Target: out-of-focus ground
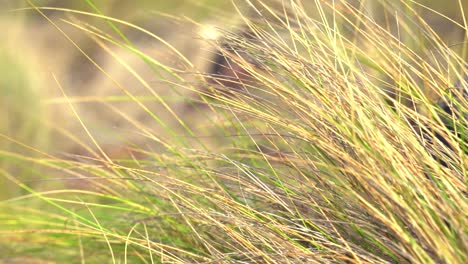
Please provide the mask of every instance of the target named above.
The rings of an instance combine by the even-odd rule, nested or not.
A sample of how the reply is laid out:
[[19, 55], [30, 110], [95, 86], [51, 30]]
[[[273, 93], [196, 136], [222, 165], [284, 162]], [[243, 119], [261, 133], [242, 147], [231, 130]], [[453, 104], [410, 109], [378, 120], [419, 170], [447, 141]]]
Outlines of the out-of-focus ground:
[[[210, 131], [203, 128], [209, 125], [209, 117], [216, 118], [211, 112], [201, 113], [186, 105], [195, 92], [180, 85], [171, 85], [166, 82], [172, 78], [165, 74], [162, 78], [140, 57], [129, 51], [109, 43], [103, 48], [87, 33], [67, 23], [80, 21], [95, 26], [119, 40], [118, 34], [102, 19], [58, 10], [43, 10], [44, 16], [32, 8], [26, 1], [0, 0], [0, 105], [1, 109], [0, 116], [0, 150], [31, 154], [33, 151], [12, 141], [12, 139], [55, 156], [60, 156], [66, 153], [90, 155], [85, 146], [96, 148], [88, 132], [111, 157], [120, 157], [128, 154], [124, 147], [130, 145], [144, 147], [152, 151], [158, 151], [158, 145], [144, 133], [138, 122], [154, 135], [163, 138], [173, 133], [188, 134], [162, 103], [157, 101], [155, 94], [161, 97], [181, 120], [200, 135], [209, 135]], [[135, 48], [162, 63], [183, 71], [185, 80], [195, 87], [198, 81], [196, 72], [208, 72], [211, 66], [215, 49], [208, 43], [210, 38], [216, 38], [214, 27], [230, 30], [238, 23], [239, 18], [230, 0], [213, 1], [181, 0], [176, 1], [156, 0], [112, 1], [93, 1], [103, 14], [133, 23], [146, 29], [168, 42], [193, 64], [192, 68], [182, 62], [175, 52], [160, 41], [127, 26], [115, 23], [132, 42]], [[464, 33], [443, 17], [421, 8], [424, 15], [437, 32], [457, 49]], [[459, 1], [435, 1], [420, 2], [461, 23], [462, 14], [458, 5]], [[85, 1], [71, 1], [32, 1], [36, 6], [68, 8], [96, 13]], [[159, 117], [163, 123], [175, 129], [169, 132], [139, 105], [130, 99], [122, 100], [125, 93], [122, 88], [138, 97], [147, 109]], [[14, 162], [0, 159], [0, 165], [24, 178], [29, 176], [28, 168], [16, 167]], [[0, 198], [11, 197], [15, 191], [11, 184], [0, 178]], [[374, 1], [368, 1], [367, 6], [377, 21], [384, 22], [385, 18]], [[305, 1], [313, 12], [313, 1]], [[83, 53], [95, 61], [99, 67], [93, 64]], [[189, 20], [195, 21], [205, 26], [200, 27]], [[468, 0], [462, 0], [465, 10]], [[16, 8], [30, 7], [22, 10]], [[139, 76], [134, 75], [129, 68]]]
[[[5, 135], [0, 140], [0, 149], [34, 156], [34, 151], [12, 141], [14, 140], [55, 156], [81, 155], [90, 156], [90, 151], [97, 151], [95, 140], [112, 159], [128, 156], [129, 152], [124, 146], [142, 147], [157, 152], [160, 145], [154, 138], [149, 140], [146, 130], [158, 138], [166, 138], [170, 134], [190, 137], [173, 115], [180, 117], [182, 122], [194, 130], [203, 126], [203, 122], [208, 120], [205, 116], [190, 108], [187, 101], [196, 94], [192, 89], [185, 89], [179, 80], [173, 85], [167, 83], [176, 80], [159, 68], [155, 70], [144, 59], [128, 50], [109, 43], [102, 47], [87, 33], [66, 22], [94, 25], [121, 42], [126, 43], [103, 19], [57, 10], [41, 10], [43, 15], [24, 2], [0, 0], [0, 30], [2, 34], [0, 41], [0, 68], [2, 72], [0, 83], [0, 134]], [[163, 1], [93, 1], [103, 14], [137, 25], [165, 40], [168, 44], [122, 24], [114, 23], [131, 42], [134, 48], [163, 64], [185, 72], [179, 74], [193, 87], [200, 81], [196, 73], [209, 69], [214, 50], [203, 38], [215, 38], [214, 26], [235, 25], [233, 11], [225, 8], [217, 10], [222, 4], [216, 1]], [[66, 8], [96, 13], [85, 1], [33, 1], [36, 6]], [[15, 174], [19, 179], [26, 180], [31, 177], [28, 168], [24, 168], [7, 159], [0, 159], [1, 166]], [[11, 197], [17, 188], [6, 180], [0, 179], [0, 198]], [[179, 51], [192, 65], [185, 63], [172, 49]], [[126, 92], [138, 98], [139, 104], [132, 100]], [[167, 103], [167, 107], [157, 99], [158, 95]], [[160, 124], [149, 112], [157, 116], [164, 125]], [[24, 10], [14, 10], [22, 7], [30, 7]]]

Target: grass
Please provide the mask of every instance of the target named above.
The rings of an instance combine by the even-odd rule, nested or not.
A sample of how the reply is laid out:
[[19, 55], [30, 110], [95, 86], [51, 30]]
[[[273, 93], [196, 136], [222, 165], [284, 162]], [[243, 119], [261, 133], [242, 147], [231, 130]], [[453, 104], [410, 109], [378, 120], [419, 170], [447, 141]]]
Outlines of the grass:
[[[97, 71], [112, 79], [122, 95], [118, 97], [91, 97], [132, 125], [136, 133], [146, 138], [145, 144], [126, 138], [125, 154], [113, 154], [95, 135], [77, 109], [82, 98], [68, 95], [67, 89], [55, 75], [56, 85], [64, 96], [57, 101], [71, 109], [86, 135], [84, 139], [45, 121], [43, 125], [86, 151], [65, 156], [43, 150], [13, 133], [0, 133], [3, 142], [16, 148], [1, 147], [0, 155], [7, 166], [0, 170], [1, 177], [24, 189], [25, 194], [1, 201], [0, 230], [3, 240], [0, 252], [5, 262], [20, 257], [29, 261], [86, 263], [300, 263], [463, 263], [467, 258], [467, 147], [466, 139], [467, 119], [465, 45], [450, 47], [419, 14], [424, 7], [413, 1], [370, 2], [384, 7], [386, 22], [378, 23], [372, 18], [380, 15], [360, 5], [354, 6], [342, 1], [311, 1], [302, 6], [298, 0], [281, 4], [245, 1], [247, 9], [236, 4], [244, 32], [224, 30], [222, 40], [206, 40], [228, 59], [221, 75], [209, 75], [167, 44], [178, 59], [178, 67], [165, 64], [137, 48], [121, 28], [142, 29], [129, 23], [100, 14], [64, 9], [54, 10], [76, 16], [62, 20], [90, 37], [142, 84], [148, 93], [145, 97], [119, 83], [89, 56]], [[155, 87], [111, 48], [118, 47], [142, 59], [169, 90], [194, 92], [193, 96], [184, 99], [192, 116], [180, 116], [168, 98], [161, 97]], [[127, 113], [112, 100], [124, 100], [143, 110], [163, 131]], [[88, 17], [105, 20], [102, 29], [83, 22]], [[23, 181], [11, 167], [24, 169], [32, 177]], [[151, 109], [153, 103], [168, 113], [169, 119]], [[466, 34], [466, 21], [451, 23]], [[31, 8], [40, 14], [48, 10], [31, 4]], [[443, 111], [443, 100], [452, 111]]]

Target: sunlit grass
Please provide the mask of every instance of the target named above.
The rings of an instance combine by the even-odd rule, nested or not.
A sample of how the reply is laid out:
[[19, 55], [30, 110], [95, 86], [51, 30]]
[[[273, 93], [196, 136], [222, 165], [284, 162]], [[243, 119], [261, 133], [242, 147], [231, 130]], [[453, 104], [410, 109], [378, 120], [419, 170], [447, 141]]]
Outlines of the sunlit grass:
[[[467, 154], [466, 131], [467, 127], [466, 68], [464, 55], [450, 47], [418, 14], [418, 3], [383, 2], [388, 24], [378, 24], [364, 5], [354, 7], [345, 2], [311, 1], [307, 7], [291, 1], [282, 5], [245, 1], [248, 11], [236, 4], [242, 25], [240, 31], [222, 30], [223, 40], [206, 40], [228, 59], [223, 74], [216, 76], [206, 74], [170, 44], [140, 27], [101, 14], [58, 8], [53, 10], [77, 16], [62, 21], [88, 35], [103, 50], [140, 82], [149, 95], [142, 96], [117, 81], [62, 30], [54, 20], [49, 20], [99, 71], [113, 81], [122, 96], [69, 96], [67, 89], [53, 74], [55, 84], [64, 96], [45, 99], [46, 105], [61, 105], [70, 109], [85, 135], [85, 140], [51, 122], [43, 122], [52, 130], [85, 151], [66, 155], [47, 152], [20, 137], [1, 132], [1, 140], [16, 148], [1, 148], [0, 155], [7, 167], [0, 169], [1, 177], [23, 189], [28, 194], [1, 201], [0, 233], [10, 245], [0, 251], [6, 258], [25, 257], [61, 262], [166, 263], [295, 263], [310, 262], [327, 263], [462, 263], [467, 257]], [[148, 139], [143, 145], [128, 139], [118, 154], [108, 149], [88, 128], [89, 124], [81, 116], [75, 105], [92, 102], [100, 103], [133, 126], [136, 133]], [[170, 103], [178, 98], [161, 97], [150, 81], [143, 78], [113, 48], [123, 49], [144, 61], [167, 88], [176, 91], [187, 90], [195, 94], [186, 103], [193, 115], [181, 116]], [[138, 49], [121, 31], [122, 26], [141, 31], [165, 45], [180, 62], [177, 67], [168, 65]], [[162, 128], [159, 132], [114, 104], [120, 101], [132, 102]], [[105, 20], [112, 30], [107, 32], [84, 22], [88, 16]], [[20, 180], [11, 166], [30, 169], [31, 179]], [[149, 107], [158, 103], [174, 122], [169, 123]], [[31, 2], [31, 8], [48, 18], [43, 11], [52, 9], [35, 7]], [[453, 26], [466, 30], [466, 24], [453, 22]], [[444, 99], [452, 113], [441, 108]]]

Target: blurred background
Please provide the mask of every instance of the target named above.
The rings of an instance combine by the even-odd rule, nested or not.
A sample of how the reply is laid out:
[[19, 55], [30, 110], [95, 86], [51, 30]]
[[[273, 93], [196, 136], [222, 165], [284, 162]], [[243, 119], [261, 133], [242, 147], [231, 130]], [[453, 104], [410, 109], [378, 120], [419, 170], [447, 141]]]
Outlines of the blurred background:
[[[96, 150], [92, 140], [97, 141], [112, 158], [127, 156], [128, 152], [122, 146], [147, 144], [147, 149], [158, 148], [131, 123], [128, 118], [141, 122], [157, 135], [162, 137], [168, 132], [146, 112], [151, 111], [170, 127], [180, 126], [169, 112], [155, 97], [156, 92], [179, 116], [186, 117], [185, 102], [194, 92], [187, 89], [175, 89], [166, 83], [172, 77], [157, 72], [144, 60], [130, 51], [117, 45], [98, 44], [93, 36], [71, 24], [90, 25], [122, 42], [128, 41], [136, 49], [166, 65], [170, 65], [186, 72], [185, 80], [196, 83], [195, 70], [209, 67], [213, 51], [201, 38], [215, 38], [214, 27], [235, 23], [234, 9], [229, 1], [151, 1], [74, 1], [30, 1], [34, 6], [59, 8], [63, 10], [42, 9], [37, 12], [28, 1], [0, 0], [0, 67], [2, 74], [0, 81], [0, 135], [0, 150], [25, 156], [42, 157], [41, 152], [46, 152], [56, 157], [70, 157], [74, 155], [90, 155], [90, 148]], [[0, 155], [0, 166], [9, 171], [19, 179], [25, 181], [41, 178], [33, 167], [21, 165], [21, 157], [13, 161], [10, 155]], [[119, 23], [108, 24], [103, 19], [66, 11], [63, 8], [106, 15], [142, 27], [166, 41], [167, 45], [145, 33]], [[4, 178], [0, 178], [0, 199], [16, 196], [19, 188]], [[145, 104], [147, 111], [131, 100], [123, 89], [135, 96]], [[176, 49], [193, 64], [181, 63], [181, 57], [172, 50]], [[135, 77], [119, 60], [123, 61], [140, 76]], [[113, 26], [117, 27], [127, 40], [117, 34]], [[144, 79], [146, 83], [142, 83], [138, 78]], [[94, 139], [87, 135], [87, 129]]]
[[[223, 30], [234, 31], [241, 24], [241, 20], [231, 0], [92, 0], [70, 0], [42, 1], [0, 0], [0, 108], [0, 166], [22, 180], [38, 177], [33, 166], [22, 166], [20, 162], [25, 157], [43, 156], [47, 153], [55, 157], [69, 157], [73, 155], [89, 155], [90, 149], [95, 149], [87, 130], [112, 159], [130, 155], [125, 146], [136, 146], [157, 152], [158, 145], [141, 133], [133, 121], [141, 122], [154, 134], [162, 137], [172, 133], [185, 133], [183, 129], [163, 104], [155, 98], [155, 93], [165, 100], [174, 112], [189, 126], [202, 135], [209, 134], [203, 115], [186, 107], [188, 102], [196, 93], [193, 89], [199, 81], [196, 73], [209, 72], [215, 56], [214, 40], [218, 39]], [[468, 0], [425, 0], [418, 2], [428, 8], [414, 6], [449, 45], [462, 51], [465, 31], [455, 26], [451, 19], [463, 25], [462, 10], [467, 12]], [[180, 70], [188, 87], [167, 84], [174, 76], [156, 72], [139, 56], [129, 50], [110, 43], [101, 43], [92, 35], [76, 26], [90, 27], [123, 43], [130, 43], [136, 49], [164, 64]], [[363, 5], [378, 23], [388, 23], [388, 19], [378, 1], [354, 1], [355, 6]], [[145, 29], [166, 41], [169, 45], [136, 29], [118, 22], [110, 24], [101, 18], [70, 11], [68, 9], [109, 16], [138, 26]], [[0, 177], [0, 200], [18, 195], [18, 187]], [[130, 99], [126, 91], [141, 99], [146, 107], [174, 130], [168, 131], [143, 109]], [[312, 16], [316, 13], [313, 1], [302, 1]], [[238, 9], [248, 12], [250, 8], [243, 1], [237, 0]], [[35, 10], [32, 5], [49, 8]], [[181, 58], [174, 49], [179, 51], [187, 60]], [[271, 1], [274, 6], [282, 1]], [[128, 67], [138, 74], [137, 78]], [[119, 36], [120, 31], [125, 37]]]

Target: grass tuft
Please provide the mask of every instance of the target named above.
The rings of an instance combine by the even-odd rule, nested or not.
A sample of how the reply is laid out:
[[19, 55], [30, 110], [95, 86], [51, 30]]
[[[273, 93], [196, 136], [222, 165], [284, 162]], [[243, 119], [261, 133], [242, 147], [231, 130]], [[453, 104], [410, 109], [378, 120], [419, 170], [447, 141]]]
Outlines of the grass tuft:
[[[358, 6], [346, 1], [246, 1], [234, 4], [242, 23], [237, 30], [222, 29], [222, 39], [206, 41], [216, 49], [212, 73], [199, 68], [168, 42], [140, 27], [106, 16], [89, 0], [95, 13], [59, 8], [30, 7], [45, 17], [123, 93], [118, 96], [69, 96], [66, 87], [54, 76], [63, 97], [50, 99], [49, 104], [62, 104], [71, 109], [86, 138], [81, 139], [55, 125], [50, 125], [55, 132], [86, 151], [67, 155], [46, 152], [22, 139], [1, 132], [0, 139], [28, 152], [1, 147], [0, 157], [13, 167], [27, 168], [41, 180], [20, 180], [8, 166], [0, 170], [1, 177], [15, 184], [28, 194], [1, 200], [0, 233], [3, 239], [0, 255], [7, 260], [20, 256], [58, 262], [169, 263], [462, 263], [468, 258], [467, 215], [467, 168], [468, 88], [465, 45], [457, 50], [444, 40], [421, 13], [442, 14], [413, 1], [362, 1]], [[125, 137], [124, 154], [114, 153], [99, 141], [75, 107], [88, 101], [98, 102], [133, 127], [133, 132], [145, 138], [144, 144]], [[147, 94], [143, 96], [118, 82], [45, 13], [48, 9], [75, 16], [62, 21], [87, 35], [142, 85]], [[155, 86], [115, 52], [117, 47], [141, 59], [168, 90], [192, 92], [190, 97], [184, 97], [186, 116], [180, 114], [169, 99], [162, 97]], [[124, 26], [143, 32], [166, 47], [177, 60], [177, 66], [169, 65], [139, 49], [125, 34]], [[113, 103], [125, 101], [142, 110], [152, 121], [144, 123]], [[84, 22], [87, 17], [104, 20], [108, 32]], [[466, 22], [450, 21], [451, 26], [459, 28], [466, 35]], [[162, 116], [151, 105], [156, 104], [168, 115]], [[150, 123], [158, 124], [162, 131], [154, 130]]]

